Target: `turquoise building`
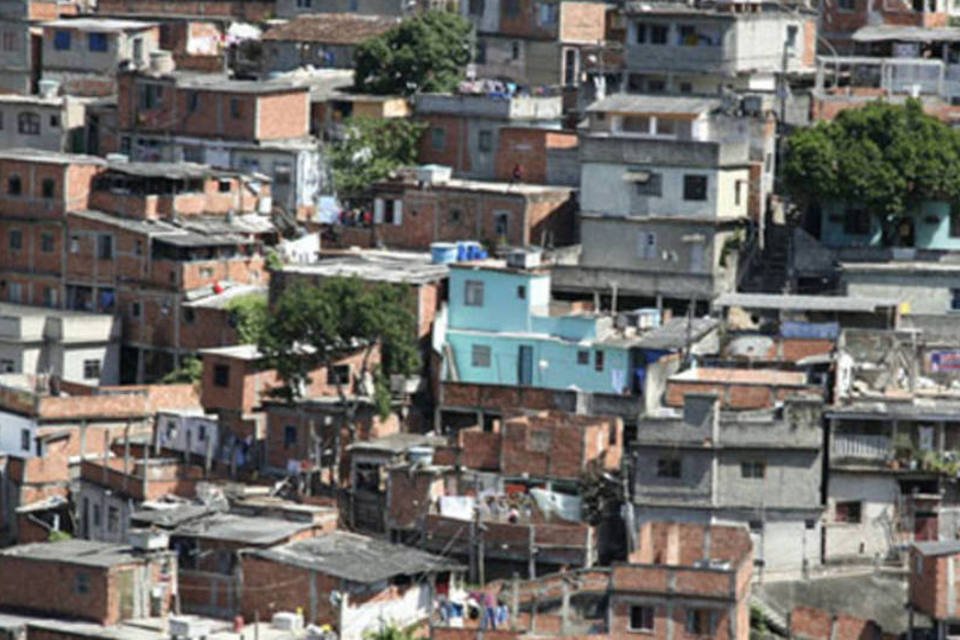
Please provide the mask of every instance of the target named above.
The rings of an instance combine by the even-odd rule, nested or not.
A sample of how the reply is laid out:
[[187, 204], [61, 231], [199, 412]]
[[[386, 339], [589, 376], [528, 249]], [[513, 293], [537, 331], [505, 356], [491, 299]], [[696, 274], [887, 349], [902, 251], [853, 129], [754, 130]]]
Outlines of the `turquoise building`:
[[[642, 349], [639, 332], [616, 329], [612, 316], [551, 310], [550, 277], [545, 270], [506, 267], [501, 261], [450, 264], [448, 313], [444, 335], [444, 379], [477, 384], [514, 385], [605, 394], [641, 393], [646, 362], [669, 351]], [[660, 325], [660, 312], [655, 309], [644, 309], [624, 315], [631, 327], [655, 327]]]
[[895, 236], [884, 241], [879, 216], [873, 215], [863, 206], [828, 203], [822, 208], [820, 238], [822, 244], [830, 248], [894, 246], [939, 251], [960, 251], [960, 209], [945, 202], [929, 201], [921, 204], [918, 210], [906, 214], [893, 225]]

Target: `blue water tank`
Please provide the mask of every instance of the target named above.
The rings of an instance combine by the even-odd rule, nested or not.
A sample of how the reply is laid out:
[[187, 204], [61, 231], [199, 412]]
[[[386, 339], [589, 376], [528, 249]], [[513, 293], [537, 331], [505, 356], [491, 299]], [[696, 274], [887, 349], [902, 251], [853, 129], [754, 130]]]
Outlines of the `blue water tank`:
[[447, 264], [452, 263], [458, 260], [458, 245], [453, 243], [445, 242], [435, 242], [430, 244], [431, 260], [434, 264]]

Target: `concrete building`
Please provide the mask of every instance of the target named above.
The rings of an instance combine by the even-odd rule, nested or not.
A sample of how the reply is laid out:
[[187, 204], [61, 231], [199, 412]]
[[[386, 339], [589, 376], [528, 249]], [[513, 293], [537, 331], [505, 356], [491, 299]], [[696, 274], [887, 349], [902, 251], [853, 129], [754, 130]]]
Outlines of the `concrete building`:
[[42, 615], [70, 618], [110, 625], [126, 619], [153, 616], [164, 616], [170, 611], [177, 581], [177, 562], [173, 555], [165, 551], [140, 551], [125, 545], [109, 544], [80, 540], [68, 540], [16, 546], [0, 551], [0, 571], [7, 576], [30, 576], [29, 580], [5, 580], [0, 583], [0, 608]]
[[112, 96], [117, 92], [116, 71], [125, 65], [140, 69], [149, 65], [152, 54], [159, 49], [159, 31], [156, 23], [100, 18], [78, 18], [56, 20], [43, 23], [42, 79], [59, 82], [64, 94], [82, 96]]
[[95, 385], [113, 385], [119, 382], [120, 327], [115, 318], [108, 315], [66, 311], [0, 303], [0, 373], [15, 373], [35, 375], [54, 375], [66, 380]]
[[42, 50], [42, 35], [39, 26], [42, 22], [78, 14], [78, 7], [84, 3], [59, 0], [3, 0], [0, 4], [0, 71], [0, 85], [5, 93], [26, 95], [37, 91], [41, 72], [40, 66], [37, 62]]
[[319, 13], [308, 15], [300, 15], [287, 22], [270, 27], [262, 35], [263, 49], [262, 71], [266, 74], [289, 71], [309, 65], [322, 68], [354, 69], [354, 52], [357, 46], [366, 40], [382, 34], [399, 24], [400, 19], [396, 17], [331, 13]]
[[502, 162], [497, 153], [500, 146], [500, 130], [506, 127], [530, 127], [559, 132], [561, 128], [562, 100], [561, 96], [491, 96], [479, 91], [475, 94], [420, 94], [414, 97], [414, 118], [426, 124], [427, 128], [420, 142], [419, 159], [423, 164], [437, 164], [451, 167], [457, 177], [493, 180], [497, 174], [498, 162]]
[[385, 619], [405, 627], [426, 621], [432, 612], [434, 599], [438, 589], [454, 590], [459, 582], [464, 567], [447, 558], [351, 533], [338, 531], [321, 535], [311, 539], [243, 554], [241, 563], [244, 581], [241, 611], [246, 619], [269, 618], [274, 611], [302, 610], [306, 622], [319, 625], [329, 625], [345, 640], [360, 640], [366, 632], [379, 627]]
[[667, 520], [701, 524], [734, 523], [749, 528], [758, 579], [798, 576], [819, 565], [821, 558], [821, 515], [823, 511], [822, 399], [810, 398], [787, 398], [781, 408], [749, 411], [725, 411], [715, 393], [687, 393], [681, 410], [645, 416], [639, 421], [635, 440], [630, 445], [635, 514], [638, 524]]
[[87, 144], [86, 109], [87, 101], [69, 96], [24, 96], [12, 94], [0, 94], [0, 121], [4, 124], [0, 132], [0, 143], [5, 148], [30, 148], [56, 152], [85, 153]]
[[580, 192], [582, 249], [576, 266], [564, 264], [555, 269], [554, 286], [558, 291], [574, 293], [603, 292], [662, 305], [707, 301], [736, 287], [737, 239], [745, 237], [744, 227], [748, 219], [763, 221], [766, 199], [772, 189], [773, 139], [770, 123], [761, 118], [727, 115], [721, 100], [706, 98], [614, 95], [589, 106], [587, 123], [580, 130], [581, 187]]
[[765, 94], [771, 99], [785, 64], [787, 74], [813, 75], [817, 43], [817, 15], [803, 5], [786, 6], [771, 4], [737, 5], [702, 1], [691, 4], [676, 2], [657, 3], [627, 2], [624, 11], [625, 25], [623, 59], [627, 90], [631, 92], [718, 94], [729, 87], [737, 91]]

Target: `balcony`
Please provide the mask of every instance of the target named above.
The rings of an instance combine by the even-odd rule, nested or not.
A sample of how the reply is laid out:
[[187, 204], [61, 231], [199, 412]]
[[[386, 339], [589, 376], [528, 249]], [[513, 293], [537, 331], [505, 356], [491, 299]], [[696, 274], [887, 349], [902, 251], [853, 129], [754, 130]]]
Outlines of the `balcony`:
[[832, 439], [830, 453], [832, 459], [854, 460], [859, 461], [883, 462], [889, 459], [893, 453], [891, 437], [877, 435], [867, 435], [835, 434]]

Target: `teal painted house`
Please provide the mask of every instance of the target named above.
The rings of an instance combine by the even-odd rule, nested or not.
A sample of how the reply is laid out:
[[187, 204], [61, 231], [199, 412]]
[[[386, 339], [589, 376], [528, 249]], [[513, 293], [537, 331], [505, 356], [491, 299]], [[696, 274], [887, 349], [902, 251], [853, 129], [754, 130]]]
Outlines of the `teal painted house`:
[[[615, 326], [613, 317], [590, 312], [560, 311], [550, 301], [550, 275], [544, 270], [507, 267], [501, 261], [450, 264], [448, 309], [441, 339], [444, 345], [444, 379], [463, 383], [526, 386], [562, 390], [576, 390], [599, 394], [642, 394], [646, 364], [657, 360], [684, 345], [686, 321], [682, 319], [669, 323], [669, 336], [663, 335], [667, 327], [660, 327], [660, 312], [655, 309], [643, 309], [622, 314], [619, 328]], [[695, 333], [702, 336], [702, 327], [698, 324]]]
[[831, 248], [895, 246], [938, 251], [960, 251], [960, 207], [944, 202], [929, 201], [922, 203], [918, 210], [905, 215], [894, 225], [895, 237], [884, 240], [879, 219], [862, 206], [837, 203], [829, 203], [823, 207], [821, 216], [820, 239], [822, 244]]

